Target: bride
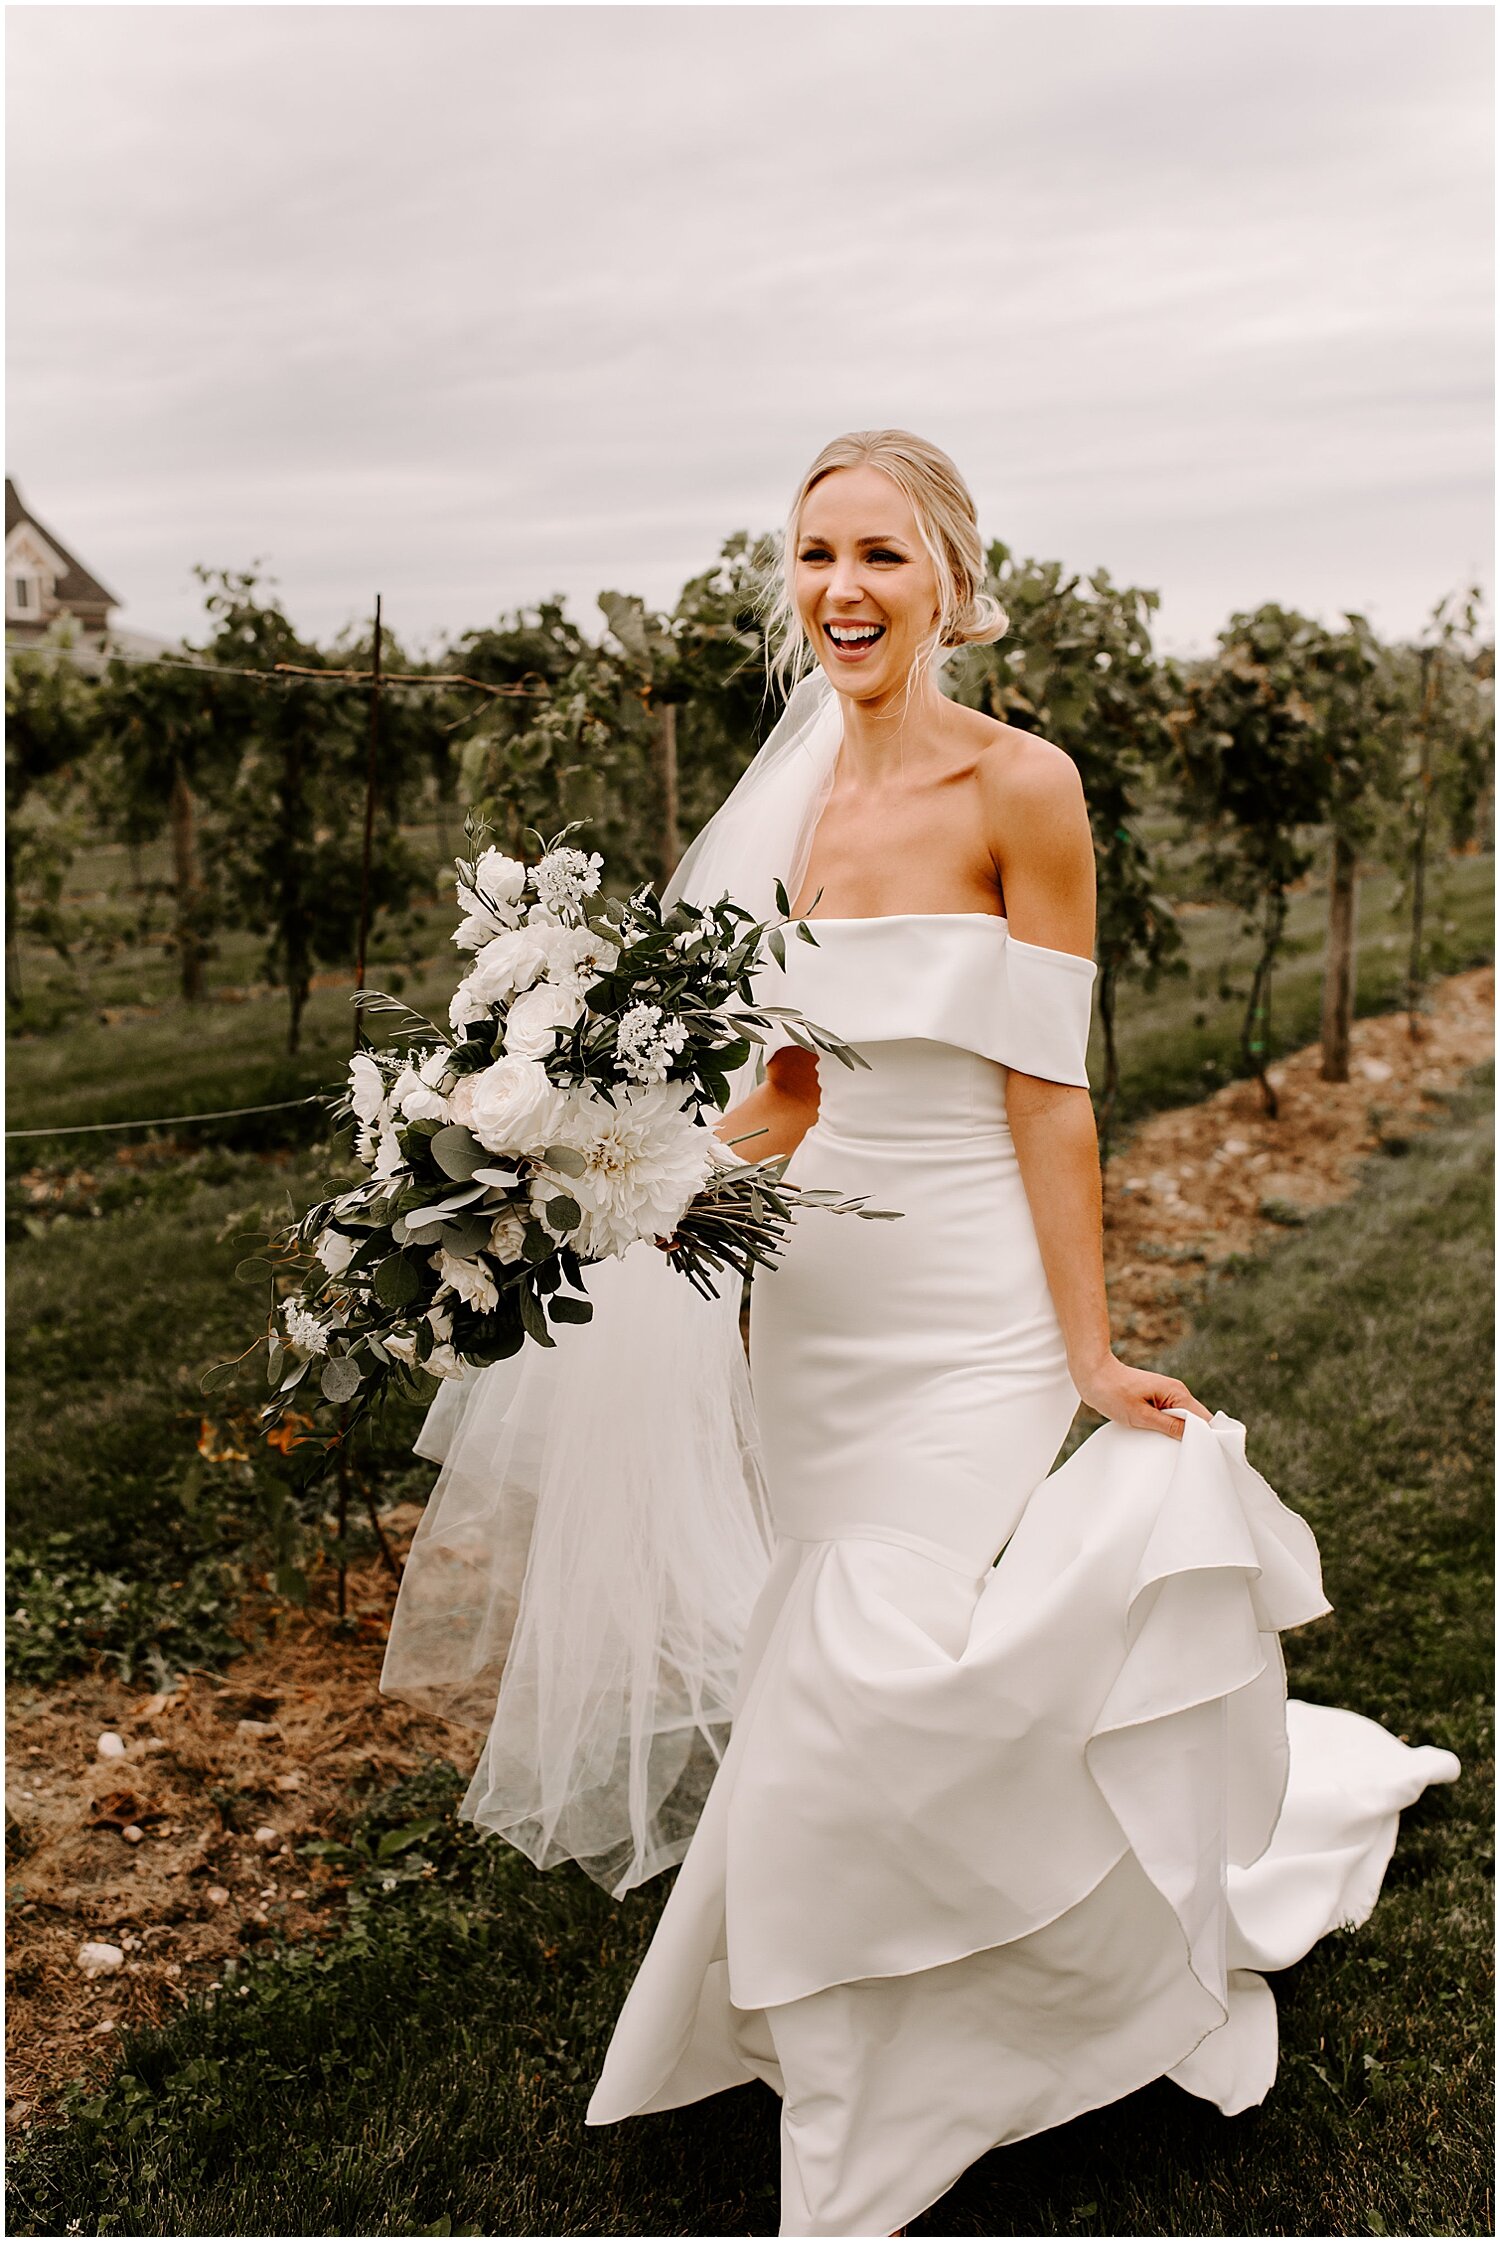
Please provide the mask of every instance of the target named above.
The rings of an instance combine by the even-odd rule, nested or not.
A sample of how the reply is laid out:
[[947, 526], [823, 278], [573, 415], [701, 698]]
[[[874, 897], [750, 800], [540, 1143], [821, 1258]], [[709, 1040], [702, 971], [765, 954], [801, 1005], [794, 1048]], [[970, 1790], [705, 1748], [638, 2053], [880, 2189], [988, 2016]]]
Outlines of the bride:
[[[970, 495], [951, 460], [907, 432], [842, 436], [813, 462], [790, 510], [776, 623], [783, 679], [804, 672], [772, 737], [683, 862], [672, 891], [706, 903], [727, 890], [762, 917], [781, 878], [810, 932], [762, 989], [855, 1045], [866, 1068], [829, 1066], [783, 1035], [717, 1128], [742, 1157], [790, 1154], [790, 1180], [862, 1195], [901, 1220], [800, 1219], [777, 1268], [752, 1285], [748, 1381], [733, 1301], [704, 1303], [645, 1247], [594, 1272], [595, 1324], [441, 1393], [418, 1445], [444, 1467], [408, 1561], [381, 1687], [487, 1730], [463, 1812], [547, 1864], [571, 1856], [618, 1893], [679, 1859], [683, 1865], [613, 2035], [587, 2118], [603, 2125], [763, 2079], [781, 2096], [783, 2234], [886, 2236], [931, 2206], [976, 2157], [1167, 2077], [1231, 2113], [1264, 2099], [1277, 2068], [1276, 2003], [1262, 1975], [1373, 1908], [1403, 1806], [1459, 1769], [1450, 1753], [1406, 1746], [1358, 1714], [1287, 1701], [1277, 1633], [1325, 1613], [1314, 1539], [1246, 1460], [1244, 1427], [1111, 1349], [1102, 1259], [1100, 1170], [1085, 1065], [1094, 965], [1091, 831], [1076, 768], [1059, 748], [952, 702], [940, 685], [946, 651], [1001, 636]], [[1053, 1472], [1081, 1398], [1108, 1421]]]

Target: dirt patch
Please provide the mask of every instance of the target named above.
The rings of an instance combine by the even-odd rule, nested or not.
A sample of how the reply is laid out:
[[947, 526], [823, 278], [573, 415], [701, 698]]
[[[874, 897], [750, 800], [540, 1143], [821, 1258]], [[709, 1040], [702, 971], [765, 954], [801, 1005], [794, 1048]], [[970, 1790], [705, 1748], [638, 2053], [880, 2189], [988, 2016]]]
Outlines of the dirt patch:
[[[278, 1613], [271, 1637], [218, 1676], [191, 1674], [168, 1696], [149, 1696], [106, 1677], [9, 1695], [7, 1793], [11, 1872], [7, 2095], [11, 2124], [30, 2125], [64, 2081], [105, 2058], [120, 2027], [164, 2019], [191, 1996], [221, 1982], [224, 1962], [280, 1929], [293, 1939], [313, 1934], [337, 1914], [344, 1882], [297, 1848], [334, 1831], [356, 1780], [391, 1780], [433, 1753], [470, 1766], [479, 1739], [377, 1693], [394, 1583], [375, 1562], [350, 1576], [351, 1630], [334, 1619], [331, 1578], [316, 1576], [308, 1608]], [[1315, 1047], [1274, 1068], [1283, 1117], [1266, 1121], [1254, 1085], [1235, 1084], [1199, 1105], [1154, 1117], [1108, 1166], [1106, 1255], [1117, 1344], [1129, 1360], [1149, 1364], [1180, 1334], [1207, 1274], [1313, 1209], [1348, 1194], [1360, 1160], [1439, 1115], [1439, 1097], [1493, 1050], [1493, 971], [1456, 976], [1437, 987], [1421, 1043], [1409, 1042], [1404, 1015], [1365, 1020], [1355, 1027], [1351, 1083], [1323, 1084]], [[421, 1506], [388, 1508], [381, 1520], [398, 1553], [407, 1547]], [[86, 1942], [119, 1948], [120, 1966], [90, 1979], [78, 1960]], [[108, 1733], [121, 1739], [123, 1755], [100, 1758], [97, 1740]]]
[[[333, 1835], [357, 1780], [390, 1781], [435, 1754], [463, 1764], [479, 1739], [377, 1694], [394, 1583], [379, 1564], [350, 1573], [351, 1630], [337, 1627], [330, 1580], [318, 1580], [308, 1609], [276, 1614], [273, 1634], [220, 1675], [188, 1674], [169, 1695], [147, 1695], [108, 1676], [9, 1694], [6, 1774], [10, 1913], [7, 2019], [7, 2111], [11, 2125], [32, 2123], [64, 2082], [106, 2056], [121, 2027], [163, 2020], [191, 1996], [222, 1983], [223, 1963], [279, 1931], [294, 1939], [316, 1932], [338, 1908], [345, 1880], [297, 1851], [311, 1839]], [[421, 1511], [414, 1503], [384, 1513], [387, 1530], [403, 1551]], [[79, 1962], [85, 1944], [119, 1949], [118, 1965], [91, 1978]], [[124, 1752], [101, 1757], [99, 1740], [117, 1737]]]
[[1257, 1085], [1238, 1081], [1199, 1104], [1153, 1116], [1108, 1165], [1106, 1189], [1106, 1262], [1115, 1344], [1129, 1360], [1150, 1364], [1181, 1335], [1207, 1275], [1234, 1255], [1252, 1252], [1270, 1235], [1349, 1193], [1358, 1165], [1383, 1145], [1397, 1144], [1442, 1114], [1442, 1095], [1494, 1051], [1494, 971], [1485, 967], [1437, 983], [1419, 1042], [1410, 1040], [1405, 1014], [1381, 1015], [1354, 1024], [1349, 1083], [1322, 1082], [1318, 1046], [1301, 1049], [1269, 1070], [1281, 1109], [1277, 1121], [1266, 1118]]

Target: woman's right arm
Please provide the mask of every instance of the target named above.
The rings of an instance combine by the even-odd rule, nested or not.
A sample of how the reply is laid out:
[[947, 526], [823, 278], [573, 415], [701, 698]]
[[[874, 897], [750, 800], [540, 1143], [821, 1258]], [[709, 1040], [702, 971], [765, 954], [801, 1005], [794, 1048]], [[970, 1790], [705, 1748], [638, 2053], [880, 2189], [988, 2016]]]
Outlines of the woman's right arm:
[[816, 1056], [794, 1045], [775, 1051], [767, 1062], [766, 1080], [714, 1124], [714, 1133], [722, 1142], [733, 1144], [742, 1159], [753, 1161], [794, 1152], [817, 1118], [819, 1106], [819, 1083]]

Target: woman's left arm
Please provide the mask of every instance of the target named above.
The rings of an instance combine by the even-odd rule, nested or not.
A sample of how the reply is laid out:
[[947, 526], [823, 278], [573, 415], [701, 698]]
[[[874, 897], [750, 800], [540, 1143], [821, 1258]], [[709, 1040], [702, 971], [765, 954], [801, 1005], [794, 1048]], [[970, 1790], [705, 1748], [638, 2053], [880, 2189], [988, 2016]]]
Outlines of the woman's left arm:
[[[1211, 1414], [1179, 1380], [1121, 1363], [1111, 1347], [1103, 1258], [1102, 1187], [1097, 1136], [1089, 1090], [1011, 1070], [1007, 1086], [1008, 1117], [1048, 1284], [1063, 1332], [1071, 1377], [1083, 1400], [1106, 1418], [1181, 1439], [1182, 1419], [1164, 1412], [1183, 1407], [1206, 1420]], [[990, 756], [983, 784], [987, 828], [1011, 933], [1021, 941], [1087, 958], [1094, 952], [1095, 870], [1089, 819], [1076, 767], [1064, 752], [1040, 738], [1017, 744], [1005, 760]]]

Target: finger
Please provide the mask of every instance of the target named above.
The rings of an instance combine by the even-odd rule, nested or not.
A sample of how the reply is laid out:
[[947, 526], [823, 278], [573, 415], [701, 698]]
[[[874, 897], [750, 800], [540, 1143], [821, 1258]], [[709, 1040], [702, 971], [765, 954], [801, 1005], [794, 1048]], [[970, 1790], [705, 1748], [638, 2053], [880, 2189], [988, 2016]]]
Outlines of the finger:
[[1132, 1409], [1129, 1422], [1138, 1429], [1164, 1434], [1170, 1438], [1179, 1440], [1183, 1437], [1184, 1427], [1181, 1419], [1165, 1413], [1146, 1404]]

